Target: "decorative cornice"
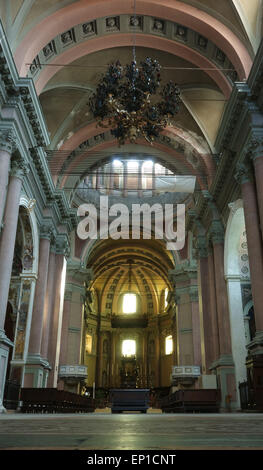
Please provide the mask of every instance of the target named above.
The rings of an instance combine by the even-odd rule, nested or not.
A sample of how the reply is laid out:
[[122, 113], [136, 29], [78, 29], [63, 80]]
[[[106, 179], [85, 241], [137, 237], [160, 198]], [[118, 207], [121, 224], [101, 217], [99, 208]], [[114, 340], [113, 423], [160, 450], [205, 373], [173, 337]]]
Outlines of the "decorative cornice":
[[196, 279], [197, 275], [197, 266], [195, 261], [193, 259], [190, 263], [190, 260], [185, 260], [179, 265], [177, 265], [175, 269], [171, 270], [169, 270], [168, 277], [171, 282], [175, 284], [180, 280], [180, 281], [192, 279]]
[[69, 260], [67, 264], [67, 276], [71, 278], [80, 282], [84, 282], [88, 283], [92, 281], [93, 279], [93, 273], [92, 269], [87, 269], [81, 262], [77, 262], [70, 260]]

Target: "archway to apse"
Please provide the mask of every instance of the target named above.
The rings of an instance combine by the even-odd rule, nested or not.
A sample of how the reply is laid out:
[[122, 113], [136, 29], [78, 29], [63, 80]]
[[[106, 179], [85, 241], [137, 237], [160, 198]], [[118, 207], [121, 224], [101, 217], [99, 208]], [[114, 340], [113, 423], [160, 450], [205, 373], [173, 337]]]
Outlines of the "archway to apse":
[[242, 199], [229, 204], [230, 212], [227, 225], [225, 241], [225, 276], [227, 284], [230, 317], [232, 350], [236, 374], [236, 385], [237, 391], [239, 383], [247, 380], [246, 366], [245, 365], [247, 353], [246, 345], [250, 340], [253, 333], [253, 306], [251, 290], [250, 277], [248, 258], [244, 213]]
[[[143, 240], [106, 240], [88, 242], [82, 253], [83, 264], [93, 270], [94, 278], [90, 290], [88, 310], [91, 314], [88, 319], [86, 327], [86, 343], [85, 360], [89, 370], [93, 372], [94, 377], [89, 378], [89, 387], [95, 378], [97, 387], [104, 388], [125, 387], [130, 385], [129, 380], [134, 386], [155, 388], [160, 386], [169, 387], [171, 368], [174, 363], [176, 350], [172, 310], [175, 308], [172, 295], [166, 295], [173, 289], [166, 277], [161, 278], [161, 274], [154, 271], [156, 266], [160, 265], [160, 259], [148, 242], [144, 247]], [[136, 310], [126, 313], [124, 302], [126, 294], [132, 294], [136, 299]], [[167, 270], [172, 269], [175, 263], [171, 255], [166, 258]], [[173, 347], [168, 350], [166, 343], [166, 338], [173, 339]], [[94, 364], [95, 353], [94, 346], [98, 347], [97, 356], [97, 365]], [[133, 265], [129, 285], [129, 264]], [[99, 334], [98, 322], [102, 327]], [[158, 331], [159, 323], [161, 321], [161, 327]]]

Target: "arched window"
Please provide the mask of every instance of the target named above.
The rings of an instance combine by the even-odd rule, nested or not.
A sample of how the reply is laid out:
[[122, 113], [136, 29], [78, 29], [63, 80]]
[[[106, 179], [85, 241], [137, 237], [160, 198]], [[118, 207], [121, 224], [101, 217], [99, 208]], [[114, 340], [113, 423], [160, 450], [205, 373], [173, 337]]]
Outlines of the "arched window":
[[136, 352], [136, 341], [134, 340], [123, 340], [122, 345], [122, 356], [128, 357], [135, 356]]
[[136, 313], [137, 308], [136, 295], [131, 293], [128, 293], [123, 296], [123, 313], [128, 314]]
[[168, 355], [172, 354], [173, 350], [173, 342], [172, 335], [170, 335], [165, 338], [165, 354]]

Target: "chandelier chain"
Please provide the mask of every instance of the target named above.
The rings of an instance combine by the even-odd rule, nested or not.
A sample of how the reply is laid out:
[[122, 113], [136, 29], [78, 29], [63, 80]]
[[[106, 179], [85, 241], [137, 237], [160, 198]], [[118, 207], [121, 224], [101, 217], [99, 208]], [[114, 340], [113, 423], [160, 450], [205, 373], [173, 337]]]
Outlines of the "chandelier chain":
[[136, 12], [136, 0], [134, 0], [134, 8], [133, 23], [134, 27], [133, 38], [133, 50], [132, 48], [133, 54], [133, 61], [136, 65], [136, 17], [137, 19]]

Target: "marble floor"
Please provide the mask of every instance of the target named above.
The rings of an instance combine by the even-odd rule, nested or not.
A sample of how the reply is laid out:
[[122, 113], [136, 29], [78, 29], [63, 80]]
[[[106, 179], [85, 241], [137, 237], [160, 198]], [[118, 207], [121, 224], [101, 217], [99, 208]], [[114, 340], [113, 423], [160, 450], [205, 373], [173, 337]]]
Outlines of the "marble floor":
[[31, 450], [35, 449], [48, 450], [59, 450], [63, 449], [74, 450], [178, 450], [227, 450], [240, 449], [263, 450], [263, 414], [246, 414], [242, 413], [232, 414], [133, 414], [124, 413], [111, 415], [106, 413], [55, 415], [22, 414], [18, 413], [10, 414], [0, 414], [0, 450]]

